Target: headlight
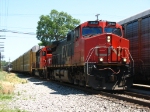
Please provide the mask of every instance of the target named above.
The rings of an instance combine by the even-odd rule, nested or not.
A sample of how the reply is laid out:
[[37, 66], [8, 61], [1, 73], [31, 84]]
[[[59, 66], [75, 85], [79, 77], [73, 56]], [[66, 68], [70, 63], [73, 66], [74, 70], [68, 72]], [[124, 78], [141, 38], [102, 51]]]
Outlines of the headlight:
[[107, 36], [107, 42], [111, 42], [111, 36]]
[[98, 59], [100, 60], [101, 63], [103, 60], [103, 58]]
[[128, 60], [125, 58], [123, 58], [123, 62], [126, 62]]

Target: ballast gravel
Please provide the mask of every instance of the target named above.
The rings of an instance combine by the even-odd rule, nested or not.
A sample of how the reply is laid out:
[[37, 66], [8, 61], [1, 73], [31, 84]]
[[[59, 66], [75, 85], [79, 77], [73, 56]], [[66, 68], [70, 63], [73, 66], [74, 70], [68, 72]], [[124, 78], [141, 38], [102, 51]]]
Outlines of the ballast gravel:
[[79, 90], [68, 87], [62, 86], [55, 83], [53, 83], [49, 81], [42, 81], [38, 79], [31, 77], [26, 79], [28, 80], [28, 83], [22, 84], [17, 84], [15, 87], [15, 92], [14, 90], [15, 95], [12, 101], [8, 103], [9, 108], [14, 109], [18, 109], [23, 110], [29, 112], [148, 112], [150, 111], [143, 108], [141, 108], [132, 107], [129, 105], [124, 105], [121, 103], [117, 103], [105, 98], [106, 97], [98, 97], [95, 95], [89, 95]]

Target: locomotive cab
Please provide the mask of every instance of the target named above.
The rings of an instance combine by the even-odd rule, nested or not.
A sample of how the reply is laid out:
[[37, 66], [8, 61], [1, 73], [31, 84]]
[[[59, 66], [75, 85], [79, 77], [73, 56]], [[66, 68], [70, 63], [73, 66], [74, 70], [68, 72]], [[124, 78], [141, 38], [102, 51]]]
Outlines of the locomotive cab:
[[51, 63], [52, 54], [51, 53], [51, 49], [47, 47], [44, 47], [40, 49], [36, 52], [36, 68], [34, 72], [35, 72], [35, 75], [42, 77], [47, 78], [47, 65], [48, 67]]

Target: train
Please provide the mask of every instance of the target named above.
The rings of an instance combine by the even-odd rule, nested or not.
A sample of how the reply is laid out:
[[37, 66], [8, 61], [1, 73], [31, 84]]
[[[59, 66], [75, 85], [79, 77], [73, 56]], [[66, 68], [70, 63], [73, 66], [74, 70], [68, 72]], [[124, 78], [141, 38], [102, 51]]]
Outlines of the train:
[[12, 65], [13, 64], [9, 63], [4, 66], [2, 66], [2, 70], [7, 72], [10, 73], [12, 69]]
[[150, 84], [150, 9], [148, 10], [147, 10], [135, 15], [123, 20], [122, 20], [119, 22], [118, 23], [122, 25], [124, 29], [124, 37], [130, 41], [130, 49], [129, 47], [132, 56], [134, 60], [135, 66], [134, 73], [135, 71], [134, 83], [146, 84]]
[[48, 46], [35, 46], [12, 62], [13, 67], [12, 68], [12, 72], [24, 72], [51, 80], [61, 81], [61, 82], [73, 84], [80, 86], [87, 87], [98, 90], [125, 90], [131, 87], [133, 82], [134, 72], [134, 61], [130, 53], [129, 48], [129, 40], [123, 37], [123, 30], [121, 25], [115, 22], [99, 20], [100, 21], [88, 21], [83, 23], [78, 26], [73, 30], [72, 30], [66, 35], [65, 39], [58, 41], [54, 41]]

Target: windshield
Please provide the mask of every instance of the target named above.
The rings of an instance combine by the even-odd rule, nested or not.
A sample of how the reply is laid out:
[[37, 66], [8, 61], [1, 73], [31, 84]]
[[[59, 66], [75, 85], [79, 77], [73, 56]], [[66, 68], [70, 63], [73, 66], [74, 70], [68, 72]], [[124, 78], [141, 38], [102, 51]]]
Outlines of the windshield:
[[100, 27], [86, 27], [82, 28], [82, 36], [87, 37], [89, 37], [93, 35], [100, 34], [102, 33], [102, 28]]
[[118, 35], [118, 36], [122, 36], [121, 29], [119, 28], [115, 28], [105, 27], [104, 31], [106, 32], [104, 33], [112, 33]]

